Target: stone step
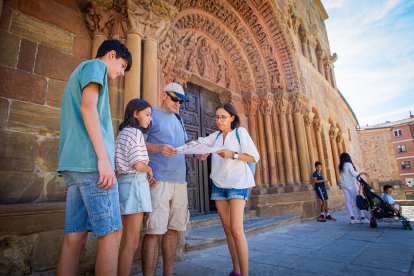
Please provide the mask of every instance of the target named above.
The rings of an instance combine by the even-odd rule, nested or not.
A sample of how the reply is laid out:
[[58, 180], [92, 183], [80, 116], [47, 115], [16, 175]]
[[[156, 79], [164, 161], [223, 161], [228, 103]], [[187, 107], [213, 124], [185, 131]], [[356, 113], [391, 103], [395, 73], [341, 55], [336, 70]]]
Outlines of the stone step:
[[[220, 219], [218, 213], [212, 213], [214, 214], [200, 215], [191, 217], [188, 228], [191, 229], [209, 226], [215, 224], [220, 223]], [[256, 211], [254, 210], [246, 210], [244, 213], [244, 219], [254, 217], [256, 216]]]
[[[201, 249], [212, 247], [226, 242], [226, 239], [224, 231], [220, 222], [207, 226], [193, 228], [186, 233], [185, 251], [188, 252]], [[256, 217], [246, 218], [244, 221], [244, 227], [246, 235], [251, 235], [275, 229], [286, 225], [300, 222], [302, 217], [298, 213], [293, 215], [286, 215], [274, 217]]]

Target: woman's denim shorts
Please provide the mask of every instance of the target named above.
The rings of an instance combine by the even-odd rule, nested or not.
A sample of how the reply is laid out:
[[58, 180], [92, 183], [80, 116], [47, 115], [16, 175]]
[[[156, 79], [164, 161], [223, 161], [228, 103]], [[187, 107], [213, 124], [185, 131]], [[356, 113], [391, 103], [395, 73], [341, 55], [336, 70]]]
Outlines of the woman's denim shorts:
[[122, 230], [122, 225], [119, 202], [118, 185], [117, 181], [112, 188], [108, 190], [102, 189], [98, 187], [99, 176], [99, 172], [79, 172], [65, 171], [61, 173], [68, 189], [66, 199], [66, 211], [64, 233], [67, 234], [76, 232], [91, 231], [95, 237], [101, 237], [117, 230]]
[[212, 189], [211, 200], [228, 200], [238, 198], [248, 200], [248, 188], [242, 189], [233, 189], [235, 188], [226, 189], [218, 187], [214, 184], [212, 184]]

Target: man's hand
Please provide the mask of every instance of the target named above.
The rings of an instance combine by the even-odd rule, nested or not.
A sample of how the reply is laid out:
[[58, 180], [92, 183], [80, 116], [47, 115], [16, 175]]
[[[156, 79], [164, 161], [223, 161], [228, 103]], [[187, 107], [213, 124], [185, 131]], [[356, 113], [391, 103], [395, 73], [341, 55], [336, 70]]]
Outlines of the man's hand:
[[165, 144], [164, 143], [161, 147], [161, 151], [160, 149], [161, 154], [167, 157], [171, 156], [178, 153], [177, 149], [169, 145]]
[[98, 160], [98, 170], [100, 178], [99, 179], [98, 186], [103, 189], [109, 190], [110, 189], [114, 186], [116, 179], [115, 173], [109, 161], [110, 160]]
[[202, 160], [202, 161], [207, 159], [210, 154], [208, 153], [204, 154], [197, 154], [194, 156], [200, 160]]

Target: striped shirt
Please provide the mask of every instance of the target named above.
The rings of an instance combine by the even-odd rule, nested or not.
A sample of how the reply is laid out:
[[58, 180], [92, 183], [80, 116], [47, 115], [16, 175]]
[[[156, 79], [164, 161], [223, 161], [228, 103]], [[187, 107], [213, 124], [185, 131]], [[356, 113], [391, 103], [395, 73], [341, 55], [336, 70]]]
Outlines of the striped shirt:
[[137, 128], [127, 127], [122, 130], [118, 135], [116, 142], [116, 146], [115, 159], [117, 172], [121, 174], [125, 174], [136, 173], [132, 166], [137, 162], [142, 162], [148, 165], [149, 159], [144, 137], [141, 131]]

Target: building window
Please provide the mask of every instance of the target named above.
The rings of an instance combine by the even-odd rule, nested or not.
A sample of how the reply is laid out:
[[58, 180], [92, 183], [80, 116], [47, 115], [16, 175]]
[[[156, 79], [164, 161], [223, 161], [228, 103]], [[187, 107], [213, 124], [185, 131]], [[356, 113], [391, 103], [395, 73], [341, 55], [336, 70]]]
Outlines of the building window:
[[398, 137], [402, 136], [402, 130], [400, 129], [396, 130], [394, 130], [393, 133], [394, 133], [394, 137]]
[[409, 161], [402, 161], [401, 163], [401, 167], [403, 170], [406, 169], [411, 169], [411, 166]]
[[401, 153], [407, 152], [406, 146], [403, 144], [404, 145], [399, 145], [398, 148], [398, 152]]

